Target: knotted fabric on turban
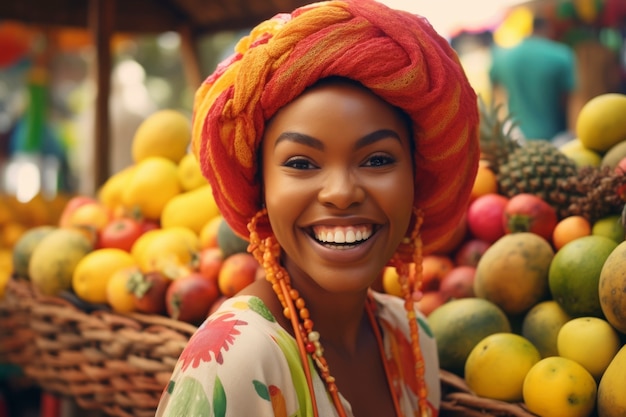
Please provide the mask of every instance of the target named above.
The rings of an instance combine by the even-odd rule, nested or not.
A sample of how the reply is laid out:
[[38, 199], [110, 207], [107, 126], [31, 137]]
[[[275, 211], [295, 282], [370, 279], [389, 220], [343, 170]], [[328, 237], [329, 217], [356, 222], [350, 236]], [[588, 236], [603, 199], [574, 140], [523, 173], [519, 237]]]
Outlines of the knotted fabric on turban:
[[[266, 122], [280, 109], [317, 81], [328, 76], [342, 76], [358, 81], [387, 102], [404, 110], [413, 121], [416, 173], [414, 206], [423, 210], [424, 220], [421, 233], [424, 253], [431, 252], [451, 235], [464, 214], [475, 176], [479, 154], [477, 135], [478, 118], [476, 96], [469, 84], [455, 52], [424, 18], [402, 11], [393, 10], [373, 0], [340, 0], [316, 3], [297, 9], [290, 14], [280, 14], [260, 24], [237, 44], [234, 54], [219, 65], [197, 90], [194, 105], [192, 146], [204, 174], [212, 185], [216, 201], [225, 219], [237, 234], [248, 238], [247, 223], [262, 206], [261, 176], [257, 166], [257, 155]], [[268, 222], [256, 226], [262, 239], [272, 233]]]

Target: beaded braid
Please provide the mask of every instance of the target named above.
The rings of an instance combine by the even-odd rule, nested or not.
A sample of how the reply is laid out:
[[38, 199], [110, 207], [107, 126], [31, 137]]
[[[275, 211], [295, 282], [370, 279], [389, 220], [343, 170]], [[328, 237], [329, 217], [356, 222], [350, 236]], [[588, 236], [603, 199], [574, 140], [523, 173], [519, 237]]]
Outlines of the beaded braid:
[[420, 232], [421, 226], [423, 222], [423, 213], [420, 209], [414, 208], [415, 224], [412, 232], [406, 243], [410, 244], [413, 248], [412, 255], [412, 264], [403, 261], [397, 251], [390, 261], [390, 265], [395, 267], [398, 273], [400, 283], [404, 300], [404, 305], [409, 323], [412, 351], [414, 357], [415, 371], [418, 383], [418, 399], [420, 411], [422, 416], [426, 416], [429, 409], [427, 402], [427, 396], [428, 394], [425, 379], [425, 366], [419, 340], [419, 330], [415, 308], [415, 302], [421, 298], [422, 272], [422, 242]]
[[[330, 373], [328, 365], [323, 355], [323, 349], [319, 340], [319, 333], [313, 330], [313, 322], [303, 299], [295, 289], [291, 288], [289, 274], [278, 262], [281, 249], [274, 237], [270, 236], [262, 240], [256, 230], [258, 220], [267, 215], [267, 209], [263, 208], [257, 212], [248, 224], [250, 239], [248, 250], [263, 267], [266, 276], [283, 307], [283, 315], [291, 321], [304, 369], [315, 417], [318, 413], [307, 353], [312, 357], [324, 380], [340, 417], [346, 417], [346, 413], [341, 402], [334, 378]], [[419, 331], [415, 309], [415, 302], [420, 295], [422, 271], [422, 243], [420, 235], [420, 229], [423, 222], [422, 210], [414, 209], [416, 220], [409, 241], [413, 248], [412, 254], [414, 269], [396, 253], [389, 263], [397, 269], [405, 301], [404, 305], [409, 323], [412, 348], [418, 383], [418, 405], [422, 416], [428, 416], [427, 391], [425, 380], [425, 365], [419, 342]], [[300, 313], [296, 313], [296, 307]]]
[[291, 287], [289, 273], [279, 264], [278, 259], [281, 251], [280, 246], [273, 236], [261, 240], [256, 230], [257, 221], [267, 214], [267, 210], [263, 208], [248, 222], [248, 229], [250, 233], [250, 243], [248, 249], [264, 268], [266, 276], [283, 307], [283, 315], [291, 321], [295, 337], [299, 347], [299, 352], [303, 366], [311, 399], [314, 415], [318, 417], [318, 412], [310, 368], [307, 353], [311, 356], [320, 372], [334, 403], [336, 409], [340, 417], [348, 417], [339, 396], [339, 392], [335, 383], [335, 379], [330, 373], [328, 365], [323, 355], [323, 349], [319, 340], [320, 336], [318, 332], [313, 330], [313, 322], [304, 300], [299, 294], [297, 290]]

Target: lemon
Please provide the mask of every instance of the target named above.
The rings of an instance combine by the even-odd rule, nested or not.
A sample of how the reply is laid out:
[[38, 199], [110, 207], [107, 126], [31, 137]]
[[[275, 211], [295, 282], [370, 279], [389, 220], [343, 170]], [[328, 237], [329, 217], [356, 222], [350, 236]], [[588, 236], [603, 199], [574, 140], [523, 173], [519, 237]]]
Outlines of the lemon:
[[188, 228], [192, 230], [199, 235], [204, 225], [209, 221], [220, 214], [220, 212], [213, 195], [212, 188], [208, 183], [203, 186], [189, 191], [183, 192], [171, 198], [164, 207], [161, 214], [161, 227], [165, 229], [176, 226], [180, 226]]
[[624, 228], [621, 222], [621, 217], [618, 215], [609, 215], [595, 221], [592, 226], [592, 235], [603, 236], [607, 237], [619, 243], [624, 242], [625, 235]]
[[523, 400], [529, 411], [543, 417], [587, 417], [591, 415], [595, 405], [597, 390], [597, 384], [592, 375], [581, 365], [570, 359], [558, 356], [552, 356], [539, 360], [528, 372], [523, 383]]
[[182, 192], [177, 173], [177, 165], [169, 159], [162, 157], [153, 156], [144, 159], [140, 162], [136, 164], [132, 174], [127, 182], [122, 195], [122, 202], [124, 207], [127, 212], [138, 214], [146, 218], [156, 220], [160, 219], [163, 209], [170, 199]]
[[600, 152], [605, 152], [613, 146], [621, 141], [626, 139], [626, 123], [624, 123], [624, 114], [626, 114], [626, 95], [618, 93], [607, 93], [596, 96], [585, 103], [578, 114], [575, 127], [578, 138], [585, 147]]
[[207, 185], [208, 183], [202, 172], [197, 159], [193, 153], [186, 153], [178, 163], [178, 177], [183, 190], [188, 191]]
[[119, 171], [110, 176], [101, 187], [97, 190], [97, 196], [100, 202], [111, 211], [114, 212], [123, 206], [123, 200], [122, 198], [125, 188], [132, 177], [133, 170], [136, 165], [132, 165]]
[[537, 304], [529, 310], [523, 318], [521, 330], [521, 335], [526, 338], [537, 347], [542, 357], [554, 356], [558, 355], [557, 342], [558, 333], [562, 325], [569, 321], [571, 318], [555, 300], [546, 300]]
[[189, 117], [179, 111], [171, 109], [165, 109], [156, 112], [147, 117], [138, 127], [133, 137], [131, 151], [134, 162], [139, 162], [149, 157], [157, 156], [166, 158], [177, 164], [187, 152], [191, 137], [191, 121]]
[[598, 381], [613, 358], [619, 350], [621, 346], [620, 338], [617, 332], [606, 320], [595, 317], [579, 317], [569, 321], [562, 326], [558, 334], [557, 342], [558, 354], [563, 357], [571, 359], [579, 363]]
[[74, 270], [72, 278], [72, 288], [77, 296], [83, 300], [92, 303], [107, 303], [107, 289], [108, 281], [114, 273], [121, 269], [136, 265], [136, 262], [131, 254], [121, 249], [113, 248], [104, 248], [94, 250], [83, 257], [77, 264]]
[[469, 387], [479, 396], [498, 400], [516, 402], [521, 401], [523, 397], [523, 383], [527, 373], [533, 365], [541, 360], [541, 355], [535, 346], [528, 339], [513, 333], [495, 333], [484, 338], [475, 345], [468, 355], [465, 365], [464, 377]]
[[135, 242], [133, 249], [131, 249], [142, 272], [161, 271], [172, 278], [172, 271], [176, 271], [181, 267], [194, 267], [197, 262], [201, 248], [199, 236], [191, 230], [183, 227], [171, 227], [155, 233], [146, 240], [142, 242]]
[[384, 268], [383, 274], [382, 281], [383, 290], [388, 294], [394, 295], [398, 297], [402, 297], [403, 295], [399, 279], [399, 275], [395, 267], [388, 266]]
[[596, 151], [585, 147], [579, 139], [574, 139], [558, 147], [559, 150], [568, 157], [573, 160], [578, 167], [589, 166], [595, 167], [600, 166], [603, 157]]

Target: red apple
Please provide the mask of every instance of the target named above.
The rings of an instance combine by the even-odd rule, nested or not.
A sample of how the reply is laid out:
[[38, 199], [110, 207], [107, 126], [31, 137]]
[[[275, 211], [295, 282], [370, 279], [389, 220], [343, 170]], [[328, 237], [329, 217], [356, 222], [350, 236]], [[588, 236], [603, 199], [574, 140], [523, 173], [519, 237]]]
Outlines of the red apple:
[[473, 238], [464, 242], [457, 251], [454, 256], [454, 261], [456, 265], [463, 265], [476, 266], [479, 260], [490, 245], [490, 243], [481, 239]]
[[430, 291], [424, 293], [421, 299], [417, 302], [417, 306], [420, 311], [426, 316], [427, 316], [438, 307], [442, 305], [447, 301], [443, 294], [439, 291]]
[[207, 280], [216, 282], [217, 284], [218, 277], [224, 261], [224, 256], [222, 250], [217, 247], [207, 247], [209, 248], [202, 249], [199, 256], [199, 265], [198, 270], [200, 274], [204, 276]]
[[556, 209], [538, 196], [527, 193], [521, 193], [510, 198], [504, 209], [502, 220], [505, 233], [528, 232], [535, 233], [550, 242], [558, 220]]
[[476, 268], [474, 266], [464, 265], [454, 267], [448, 274], [446, 274], [443, 278], [440, 285], [440, 291], [444, 296], [446, 300], [453, 299], [475, 297], [473, 285], [476, 272]]
[[193, 324], [198, 325], [207, 317], [213, 303], [217, 300], [220, 295], [216, 280], [207, 280], [201, 273], [191, 273], [191, 274], [177, 278], [169, 286], [166, 292], [166, 309], [167, 313], [171, 318]]
[[502, 220], [505, 207], [509, 200], [508, 198], [499, 194], [491, 193], [480, 196], [473, 201], [468, 208], [467, 213], [468, 228], [473, 237], [484, 240], [490, 243], [493, 243], [505, 234], [504, 226]]

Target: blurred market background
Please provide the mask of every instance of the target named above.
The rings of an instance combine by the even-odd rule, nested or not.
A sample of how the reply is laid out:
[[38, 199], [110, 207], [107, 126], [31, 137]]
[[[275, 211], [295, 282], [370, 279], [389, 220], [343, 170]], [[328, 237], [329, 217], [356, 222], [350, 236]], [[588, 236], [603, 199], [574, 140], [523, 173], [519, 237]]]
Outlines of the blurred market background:
[[[156, 0], [60, 0], [53, 2], [38, 0], [0, 1], [0, 248], [10, 248], [24, 231], [37, 225], [53, 223], [71, 195], [93, 195], [106, 179], [133, 163], [130, 150], [133, 135], [142, 121], [159, 109], [176, 109], [191, 115], [194, 90], [224, 57], [230, 54], [236, 42], [252, 25], [281, 11], [288, 11], [307, 1], [269, 0], [230, 1]], [[448, 40], [457, 51], [473, 86], [484, 99], [490, 100], [494, 94], [489, 82], [488, 72], [493, 49], [513, 46], [531, 33], [533, 16], [539, 13], [548, 17], [556, 40], [572, 47], [576, 53], [579, 85], [576, 95], [579, 107], [594, 96], [609, 92], [626, 92], [626, 0], [380, 0], [391, 6], [420, 14], [428, 18], [438, 32]]]
[[[219, 10], [219, 2], [157, 1], [150, 3], [154, 10], [140, 9], [141, 0], [133, 5], [95, 0], [42, 6], [35, 0], [22, 2], [4, 2], [0, 7], [0, 150], [1, 192], [17, 195], [23, 203], [40, 193], [49, 200], [59, 193], [91, 193], [109, 176], [130, 163], [130, 140], [139, 123], [148, 115], [161, 108], [175, 108], [190, 113], [195, 88], [232, 49], [236, 41], [254, 21], [303, 2], [274, 1], [265, 6], [252, 1], [249, 10], [237, 10], [233, 5]], [[589, 52], [580, 58], [581, 76], [589, 78], [581, 101], [603, 92], [623, 89], [626, 0], [485, 0], [470, 2], [455, 0], [436, 2], [424, 0], [384, 0], [388, 5], [425, 15], [437, 30], [455, 47], [477, 92], [487, 99], [492, 95], [487, 73], [491, 48], [511, 46], [530, 33], [533, 14], [540, 12], [548, 16], [555, 30], [557, 40]], [[606, 72], [594, 73], [582, 68], [598, 62], [587, 57], [592, 53], [609, 55], [617, 66], [617, 77], [607, 78]], [[38, 169], [42, 173], [38, 182], [31, 179]]]

